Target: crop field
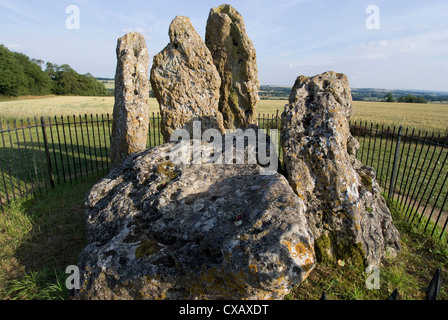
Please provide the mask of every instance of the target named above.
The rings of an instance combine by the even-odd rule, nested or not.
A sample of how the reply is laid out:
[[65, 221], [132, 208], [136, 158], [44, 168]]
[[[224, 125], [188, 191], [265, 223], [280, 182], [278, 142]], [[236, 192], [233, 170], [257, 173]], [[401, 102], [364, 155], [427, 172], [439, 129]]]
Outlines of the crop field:
[[[448, 131], [448, 104], [419, 104], [354, 101], [353, 104], [354, 113], [351, 119], [352, 121], [363, 122], [367, 121], [391, 126], [395, 125], [397, 126], [401, 125], [412, 128], [439, 132], [443, 134]], [[45, 117], [81, 115], [88, 114], [112, 114], [114, 101], [114, 97], [46, 96], [46, 97], [0, 101], [0, 120], [4, 122], [7, 120], [15, 120], [45, 116]], [[260, 100], [258, 108], [258, 114], [274, 114], [278, 111], [279, 115], [283, 110], [287, 100]], [[150, 98], [150, 112], [158, 113], [159, 109], [156, 98]]]

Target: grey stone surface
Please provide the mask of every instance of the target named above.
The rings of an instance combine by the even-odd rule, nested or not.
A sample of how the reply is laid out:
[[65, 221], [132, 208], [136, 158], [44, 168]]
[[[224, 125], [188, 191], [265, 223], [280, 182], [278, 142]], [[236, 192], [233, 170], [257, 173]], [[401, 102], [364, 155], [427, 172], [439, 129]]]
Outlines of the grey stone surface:
[[258, 70], [256, 58], [256, 51], [254, 46], [247, 34], [243, 18], [237, 10], [228, 4], [225, 4], [211, 9], [208, 17], [206, 29], [205, 42], [213, 57], [213, 59], [221, 78], [219, 109], [222, 113], [224, 118], [224, 126], [229, 129], [238, 128], [244, 128], [250, 125], [257, 123], [257, 115], [256, 111], [259, 99], [258, 93], [259, 87]]
[[146, 141], [148, 134], [149, 112], [149, 78], [148, 74], [149, 64], [149, 57], [144, 36], [135, 32], [131, 32], [118, 39], [116, 51], [117, 59], [117, 64], [115, 78], [115, 100], [113, 112], [113, 120], [110, 151], [110, 155], [112, 167], [116, 167], [125, 159], [133, 153], [141, 151], [146, 149]]
[[171, 131], [178, 129], [185, 129], [189, 131], [191, 138], [193, 129], [192, 123], [198, 120], [202, 122], [202, 131], [214, 128], [224, 133], [223, 118], [218, 106], [219, 100], [219, 91], [221, 80], [215, 66], [211, 55], [207, 47], [194, 28], [189, 18], [181, 16], [177, 16], [170, 25], [169, 30], [170, 43], [159, 53], [154, 57], [151, 72], [151, 84], [160, 107], [161, 117], [161, 132], [166, 142], [170, 141]]
[[[277, 173], [270, 175], [259, 175], [259, 164], [219, 164], [206, 162], [199, 164], [176, 164], [170, 160], [174, 148], [181, 155], [182, 147], [191, 145], [187, 143], [168, 143], [131, 156], [92, 188], [86, 198], [86, 232], [88, 244], [80, 256], [81, 279], [82, 287], [75, 295], [76, 299], [281, 299], [296, 285], [308, 276], [314, 266], [313, 237], [306, 223], [304, 203], [292, 190], [284, 177]], [[205, 155], [216, 151], [208, 142], [202, 142], [202, 150]]]
[[375, 178], [375, 171], [371, 168], [363, 166], [355, 157], [359, 144], [350, 132], [348, 120], [352, 113], [352, 100], [348, 79], [343, 73], [327, 72], [313, 77], [301, 76], [297, 78], [282, 116], [282, 126], [281, 139], [288, 180], [293, 189], [307, 206], [307, 218], [316, 240], [316, 253], [320, 260], [342, 260], [351, 261], [356, 264], [365, 263], [378, 265], [383, 257], [395, 254], [399, 248], [400, 236], [392, 222], [392, 217], [380, 192], [380, 188]]

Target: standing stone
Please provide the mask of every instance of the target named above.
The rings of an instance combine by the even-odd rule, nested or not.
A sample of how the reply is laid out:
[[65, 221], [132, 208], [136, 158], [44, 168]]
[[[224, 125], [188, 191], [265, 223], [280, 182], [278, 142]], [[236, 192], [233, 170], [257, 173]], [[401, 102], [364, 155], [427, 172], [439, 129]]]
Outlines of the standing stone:
[[373, 169], [362, 165], [355, 157], [359, 144], [350, 134], [348, 118], [352, 115], [352, 99], [348, 79], [343, 73], [327, 72], [313, 77], [301, 76], [297, 78], [282, 116], [282, 129], [281, 136], [284, 158], [289, 182], [295, 192], [306, 203], [308, 223], [315, 237], [315, 249], [317, 258], [321, 261], [335, 261], [339, 260], [350, 261], [355, 264], [365, 263], [378, 265], [383, 256], [395, 253], [399, 248], [399, 234], [392, 222], [391, 215], [380, 192], [380, 188], [375, 178], [376, 173]]
[[115, 77], [115, 102], [113, 112], [113, 122], [110, 151], [110, 155], [113, 168], [117, 167], [123, 160], [133, 153], [146, 149], [146, 140], [148, 135], [149, 113], [149, 79], [148, 74], [149, 62], [149, 58], [144, 36], [135, 32], [131, 32], [118, 39], [116, 51], [117, 57], [117, 65]]
[[226, 4], [211, 9], [208, 19], [206, 29], [205, 42], [212, 54], [214, 62], [221, 77], [221, 81], [219, 109], [223, 113], [225, 127], [230, 129], [239, 128], [244, 128], [251, 124], [256, 124], [256, 110], [259, 99], [258, 93], [259, 87], [258, 71], [256, 60], [256, 51], [252, 42], [246, 34], [245, 25], [242, 17], [231, 5]]
[[159, 104], [162, 118], [161, 129], [165, 141], [170, 141], [170, 133], [174, 130], [183, 128], [189, 131], [191, 138], [193, 133], [193, 122], [199, 120], [202, 124], [202, 131], [213, 127], [224, 133], [222, 114], [218, 111], [219, 95], [219, 89], [221, 81], [209, 51], [187, 17], [177, 16], [170, 25], [169, 30], [170, 43], [158, 54], [154, 57], [151, 72], [151, 84]]

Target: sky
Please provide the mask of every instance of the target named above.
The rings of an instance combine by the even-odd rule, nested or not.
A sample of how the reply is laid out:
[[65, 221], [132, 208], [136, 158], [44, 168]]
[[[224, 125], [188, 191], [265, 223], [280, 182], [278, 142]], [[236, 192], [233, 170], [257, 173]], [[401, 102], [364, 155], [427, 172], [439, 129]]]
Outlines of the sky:
[[68, 64], [81, 74], [90, 73], [97, 77], [113, 78], [115, 74], [117, 39], [130, 31], [137, 31], [145, 36], [151, 61], [169, 42], [168, 29], [171, 22], [178, 15], [189, 17], [200, 36], [205, 39], [205, 28], [210, 9], [225, 3], [232, 5], [243, 17], [248, 35], [256, 49], [259, 78], [262, 85], [275, 85], [292, 86], [299, 75], [311, 76], [330, 70], [346, 74], [352, 88], [373, 88], [448, 91], [448, 1], [442, 0], [272, 0], [207, 1], [203, 0], [148, 0], [144, 1], [54, 0], [0, 0], [0, 42], [13, 51], [22, 52], [30, 57], [58, 64]]

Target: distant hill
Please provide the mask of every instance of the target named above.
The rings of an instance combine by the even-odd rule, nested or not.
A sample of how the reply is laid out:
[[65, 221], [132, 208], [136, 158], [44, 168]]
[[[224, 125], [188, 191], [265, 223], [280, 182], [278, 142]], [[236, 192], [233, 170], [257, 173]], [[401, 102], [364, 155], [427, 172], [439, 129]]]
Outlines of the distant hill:
[[[448, 92], [420, 90], [393, 90], [387, 89], [365, 88], [351, 88], [353, 101], [385, 101], [388, 94], [391, 93], [395, 101], [402, 97], [410, 96], [421, 97], [425, 99], [426, 101], [436, 103], [448, 103]], [[259, 93], [260, 99], [267, 100], [288, 100], [292, 87], [285, 86], [265, 85], [261, 85]]]

